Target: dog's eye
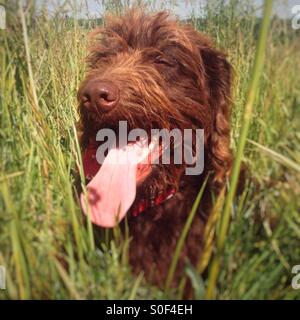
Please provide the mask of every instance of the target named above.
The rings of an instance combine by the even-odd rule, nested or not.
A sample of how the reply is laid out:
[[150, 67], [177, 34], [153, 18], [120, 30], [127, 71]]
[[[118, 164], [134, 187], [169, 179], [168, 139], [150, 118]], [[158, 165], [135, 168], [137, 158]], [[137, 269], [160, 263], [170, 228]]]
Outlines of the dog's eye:
[[166, 59], [167, 58], [162, 57], [158, 56], [160, 57], [156, 57], [154, 62], [157, 64], [163, 65], [171, 67], [174, 67], [175, 65], [175, 61]]

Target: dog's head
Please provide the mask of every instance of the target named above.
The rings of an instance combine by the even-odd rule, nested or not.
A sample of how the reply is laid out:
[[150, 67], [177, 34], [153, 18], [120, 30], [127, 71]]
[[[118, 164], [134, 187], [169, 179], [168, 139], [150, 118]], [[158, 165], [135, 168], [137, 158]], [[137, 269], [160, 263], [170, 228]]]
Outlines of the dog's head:
[[[195, 129], [199, 128], [204, 129], [205, 171], [213, 171], [212, 182], [219, 186], [223, 184], [231, 164], [231, 156], [229, 146], [229, 105], [231, 74], [231, 68], [224, 55], [213, 47], [208, 38], [187, 25], [180, 25], [177, 21], [170, 19], [167, 13], [146, 14], [142, 11], [132, 10], [121, 17], [108, 17], [105, 21], [105, 27], [97, 29], [92, 33], [91, 44], [88, 57], [88, 72], [78, 91], [81, 120], [81, 143], [85, 156], [85, 170], [88, 172], [92, 166], [96, 175], [100, 166], [92, 165], [89, 158], [92, 153], [85, 150], [95, 150], [96, 131], [104, 128], [113, 129], [118, 135], [119, 121], [127, 121], [128, 129], [143, 128], [149, 136], [151, 129]], [[141, 175], [144, 194], [149, 190], [164, 191], [171, 187], [177, 188], [183, 176], [186, 163], [181, 164], [153, 165], [145, 169]], [[132, 199], [127, 201], [127, 208], [132, 204]], [[130, 198], [135, 198], [135, 192]]]

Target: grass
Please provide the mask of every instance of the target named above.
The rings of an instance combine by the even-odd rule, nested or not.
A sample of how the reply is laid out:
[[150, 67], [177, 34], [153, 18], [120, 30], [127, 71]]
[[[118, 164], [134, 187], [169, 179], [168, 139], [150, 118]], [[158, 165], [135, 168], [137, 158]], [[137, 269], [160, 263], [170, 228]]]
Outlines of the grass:
[[[59, 14], [53, 19], [46, 19], [47, 12], [36, 17], [33, 3], [25, 10], [19, 8], [18, 1], [8, 1], [7, 8], [8, 29], [0, 31], [0, 264], [6, 266], [7, 290], [0, 290], [0, 299], [138, 299], [181, 298], [181, 288], [160, 290], [145, 283], [142, 274], [138, 277], [132, 275], [127, 257], [128, 239], [115, 230], [113, 241], [107, 236], [96, 249], [91, 228], [83, 227], [80, 209], [74, 195], [74, 171], [81, 161], [75, 136], [75, 124], [78, 119], [76, 111], [76, 92], [83, 75], [88, 29], [75, 19], [62, 19]], [[258, 93], [254, 96], [252, 116], [241, 159], [248, 165], [252, 178], [247, 180], [243, 194], [233, 197], [229, 202], [230, 223], [224, 244], [214, 294], [216, 299], [300, 299], [300, 290], [292, 290], [291, 283], [293, 266], [300, 263], [300, 171], [300, 66], [297, 62], [300, 47], [299, 32], [291, 28], [291, 21], [272, 17], [265, 42], [266, 54], [259, 83]], [[214, 38], [218, 46], [225, 48], [235, 71], [232, 117], [232, 148], [236, 153], [241, 132], [253, 66], [260, 22], [251, 5], [244, 1], [229, 1], [226, 6], [220, 1], [212, 1], [206, 8], [206, 19], [196, 19], [197, 7], [191, 20], [195, 27]], [[193, 283], [196, 298], [202, 299], [207, 296], [208, 280], [187, 264], [186, 275]], [[220, 237], [220, 223], [223, 212], [220, 204], [208, 234], [206, 263], [211, 267], [212, 237], [216, 220], [216, 238]], [[68, 273], [63, 266], [65, 259], [69, 265]], [[188, 229], [183, 231], [182, 242]]]
[[267, 34], [269, 26], [269, 23], [272, 12], [273, 1], [269, 0], [265, 1], [263, 17], [261, 24], [259, 37], [257, 43], [257, 47], [253, 67], [252, 75], [247, 93], [246, 103], [245, 108], [240, 135], [238, 141], [237, 147], [228, 190], [224, 204], [224, 208], [220, 222], [220, 228], [217, 240], [216, 252], [211, 264], [207, 290], [207, 298], [210, 299], [215, 297], [215, 289], [218, 275], [220, 270], [221, 260], [229, 226], [231, 208], [232, 206], [233, 200], [237, 190], [242, 163], [242, 159], [252, 115], [253, 106], [258, 90], [265, 54]]

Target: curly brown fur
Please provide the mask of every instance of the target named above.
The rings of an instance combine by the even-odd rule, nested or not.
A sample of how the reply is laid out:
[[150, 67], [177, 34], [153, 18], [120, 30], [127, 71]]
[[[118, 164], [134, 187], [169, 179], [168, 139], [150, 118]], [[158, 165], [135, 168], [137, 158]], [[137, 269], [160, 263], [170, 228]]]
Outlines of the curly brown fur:
[[209, 39], [186, 24], [182, 25], [170, 18], [166, 12], [148, 14], [138, 10], [131, 10], [121, 17], [107, 17], [104, 27], [93, 31], [87, 60], [88, 64], [88, 71], [78, 93], [79, 102], [82, 97], [82, 90], [89, 79], [98, 79], [112, 82], [119, 88], [120, 96], [118, 106], [108, 113], [94, 113], [87, 111], [80, 102], [80, 124], [79, 131], [83, 152], [87, 146], [89, 138], [102, 128], [117, 129], [119, 121], [127, 120], [129, 129], [142, 128], [149, 132], [153, 128], [205, 129], [205, 170], [200, 176], [188, 176], [184, 174], [185, 165], [156, 165], [151, 174], [139, 188], [135, 202], [153, 192], [166, 189], [171, 186], [179, 190], [173, 198], [159, 205], [146, 210], [137, 217], [129, 216], [128, 220], [130, 233], [132, 240], [130, 248], [130, 261], [135, 271], [144, 271], [148, 280], [160, 285], [164, 283], [177, 242], [193, 203], [207, 173], [211, 172], [207, 188], [187, 238], [176, 273], [175, 282], [179, 279], [186, 258], [196, 265], [201, 253], [205, 223], [211, 207], [211, 193], [217, 194], [224, 184], [231, 167], [232, 158], [229, 146], [230, 135], [229, 118], [230, 110], [229, 105], [230, 98], [231, 68], [224, 54], [215, 48]]

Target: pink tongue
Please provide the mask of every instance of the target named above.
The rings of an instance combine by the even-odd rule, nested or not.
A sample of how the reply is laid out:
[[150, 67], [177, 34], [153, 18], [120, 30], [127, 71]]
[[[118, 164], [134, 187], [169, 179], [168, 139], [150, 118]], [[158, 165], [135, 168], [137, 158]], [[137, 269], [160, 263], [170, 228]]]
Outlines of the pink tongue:
[[133, 148], [125, 148], [121, 149], [111, 149], [105, 159], [100, 169], [87, 186], [87, 199], [84, 193], [81, 194], [81, 203], [83, 210], [86, 215], [90, 214], [91, 221], [95, 224], [105, 227], [114, 227], [117, 223], [123, 219], [134, 200], [136, 195], [136, 181], [138, 158], [137, 151]]

